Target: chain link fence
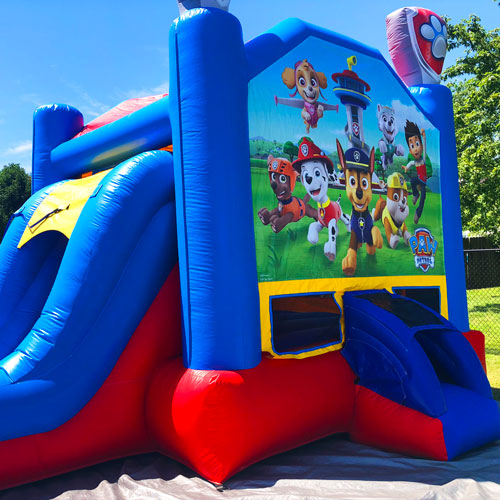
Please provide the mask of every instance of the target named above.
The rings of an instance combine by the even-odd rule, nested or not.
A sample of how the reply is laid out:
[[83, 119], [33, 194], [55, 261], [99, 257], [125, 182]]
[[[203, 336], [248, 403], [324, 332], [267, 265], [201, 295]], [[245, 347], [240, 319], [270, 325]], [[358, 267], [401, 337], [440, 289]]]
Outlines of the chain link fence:
[[500, 248], [469, 248], [464, 250], [464, 254], [468, 307], [470, 328], [482, 331], [485, 335], [486, 347], [486, 352], [500, 355]]

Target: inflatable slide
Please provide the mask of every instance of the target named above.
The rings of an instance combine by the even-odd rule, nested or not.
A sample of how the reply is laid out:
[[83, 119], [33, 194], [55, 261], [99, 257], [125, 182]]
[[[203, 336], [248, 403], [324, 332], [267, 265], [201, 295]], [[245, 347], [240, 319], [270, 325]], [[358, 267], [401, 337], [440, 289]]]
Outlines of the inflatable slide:
[[[346, 316], [346, 341], [343, 354], [359, 378], [358, 389], [376, 394], [394, 403], [371, 410], [370, 417], [377, 420], [379, 425], [372, 436], [362, 435], [366, 430], [356, 429], [354, 437], [361, 442], [382, 440], [385, 433], [388, 440], [397, 440], [399, 435], [390, 428], [401, 418], [408, 414], [421, 421], [415, 430], [415, 435], [419, 434], [417, 428], [434, 427], [441, 440], [422, 440], [419, 447], [428, 449], [426, 453], [438, 459], [450, 460], [462, 454], [476, 444], [489, 442], [498, 430], [497, 402], [492, 399], [490, 386], [483, 368], [470, 343], [449, 321], [431, 309], [414, 300], [382, 290], [357, 291], [344, 294], [344, 309]], [[440, 450], [436, 445], [441, 441]]]

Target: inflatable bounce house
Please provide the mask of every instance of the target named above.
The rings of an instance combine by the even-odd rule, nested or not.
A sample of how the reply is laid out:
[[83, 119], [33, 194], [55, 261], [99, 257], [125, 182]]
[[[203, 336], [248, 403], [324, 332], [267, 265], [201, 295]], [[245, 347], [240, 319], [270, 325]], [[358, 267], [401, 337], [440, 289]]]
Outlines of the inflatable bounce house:
[[438, 82], [446, 47], [446, 27], [441, 18], [427, 9], [403, 8], [387, 17], [388, 46], [398, 75], [377, 51], [351, 39], [292, 18], [244, 44], [239, 21], [227, 11], [229, 0], [178, 1], [181, 13], [170, 31], [170, 95], [129, 100], [86, 125], [78, 109], [61, 104], [39, 107], [34, 116], [32, 197], [13, 215], [0, 247], [0, 487], [9, 487], [127, 455], [158, 451], [183, 463], [217, 484], [256, 461], [335, 433], [347, 433], [354, 441], [416, 456], [447, 461], [500, 437], [500, 415], [481, 362], [481, 333], [469, 332], [462, 250], [457, 166], [451, 92]]

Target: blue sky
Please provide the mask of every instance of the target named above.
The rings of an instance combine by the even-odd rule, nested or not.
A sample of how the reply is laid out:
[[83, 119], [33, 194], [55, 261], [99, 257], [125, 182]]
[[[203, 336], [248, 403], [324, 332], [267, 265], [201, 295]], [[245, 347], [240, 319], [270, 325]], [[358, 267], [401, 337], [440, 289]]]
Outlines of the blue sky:
[[[18, 162], [30, 172], [31, 165], [32, 115], [37, 106], [56, 102], [70, 104], [83, 111], [86, 123], [125, 99], [168, 92], [168, 32], [171, 21], [179, 14], [175, 0], [87, 0], [83, 3], [64, 0], [1, 0], [0, 65], [3, 69], [0, 83], [0, 166], [10, 162]], [[342, 0], [232, 0], [230, 11], [240, 19], [246, 40], [259, 34], [286, 17], [297, 17], [351, 37], [377, 48], [388, 58], [385, 36], [385, 15], [409, 3], [394, 0], [346, 2]], [[489, 30], [500, 26], [500, 8], [491, 0], [430, 0], [419, 4], [442, 15], [446, 14], [456, 22], [472, 13], [479, 15]], [[453, 62], [454, 53], [448, 55], [445, 66]]]

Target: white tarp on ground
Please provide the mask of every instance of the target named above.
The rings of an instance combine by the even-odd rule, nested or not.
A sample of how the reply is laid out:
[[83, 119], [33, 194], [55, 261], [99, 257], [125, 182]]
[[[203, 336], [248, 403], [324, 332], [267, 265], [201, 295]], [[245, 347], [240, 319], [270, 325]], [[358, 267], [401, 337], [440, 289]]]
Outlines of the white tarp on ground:
[[335, 436], [262, 461], [242, 472], [227, 482], [225, 491], [221, 492], [183, 466], [158, 454], [149, 454], [110, 462], [47, 480], [1, 492], [0, 500], [160, 500], [171, 499], [194, 500], [260, 499], [305, 500], [336, 499], [340, 500], [359, 499], [449, 500], [500, 499], [500, 442], [468, 454], [455, 462], [445, 463], [405, 457], [349, 442], [340, 436]]

